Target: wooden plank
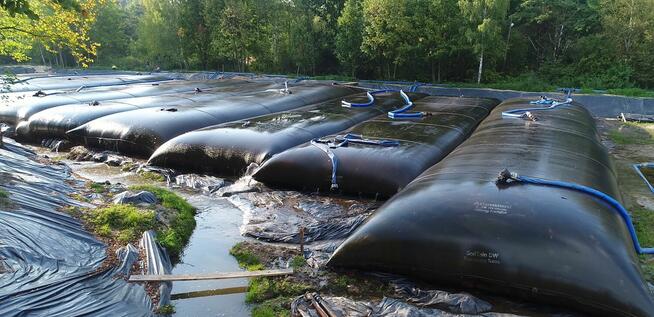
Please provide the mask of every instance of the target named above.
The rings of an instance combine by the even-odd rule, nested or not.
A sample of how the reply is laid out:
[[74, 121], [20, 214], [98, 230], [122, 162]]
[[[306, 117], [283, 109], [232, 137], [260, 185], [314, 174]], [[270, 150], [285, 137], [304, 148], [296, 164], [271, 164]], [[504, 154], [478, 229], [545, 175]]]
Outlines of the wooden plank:
[[288, 269], [271, 270], [251, 271], [228, 272], [222, 273], [202, 274], [184, 275], [130, 275], [128, 282], [139, 282], [154, 281], [158, 282], [171, 281], [182, 281], [205, 280], [230, 279], [239, 278], [257, 277], [277, 276], [293, 274], [294, 270], [292, 268]]

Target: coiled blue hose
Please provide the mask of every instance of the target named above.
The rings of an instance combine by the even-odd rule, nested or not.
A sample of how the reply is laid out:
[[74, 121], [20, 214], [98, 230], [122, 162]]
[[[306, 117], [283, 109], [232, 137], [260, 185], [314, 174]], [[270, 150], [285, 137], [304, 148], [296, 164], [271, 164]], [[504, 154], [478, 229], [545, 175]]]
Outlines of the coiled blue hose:
[[413, 102], [410, 99], [401, 89], [400, 94], [404, 100], [406, 104], [402, 108], [387, 112], [388, 117], [392, 119], [407, 118], [419, 118], [423, 117], [427, 113], [421, 112], [406, 112], [414, 106]]
[[550, 107], [544, 107], [524, 108], [507, 111], [502, 112], [502, 117], [515, 118], [522, 118], [528, 113], [536, 111], [552, 110], [562, 105], [569, 104], [574, 100], [570, 97], [567, 97], [565, 101], [561, 102], [551, 99], [543, 97], [536, 101], [529, 102], [532, 104], [550, 104]]
[[650, 190], [650, 191], [654, 193], [654, 187], [645, 176], [640, 169], [641, 167], [654, 168], [654, 163], [642, 163], [638, 164], [633, 164], [633, 166], [637, 173], [644, 181]]
[[345, 136], [336, 136], [333, 140], [321, 139], [315, 139], [311, 140], [310, 144], [315, 146], [327, 154], [330, 160], [332, 166], [331, 181], [331, 190], [335, 190], [338, 189], [337, 175], [337, 171], [339, 163], [338, 158], [332, 150], [332, 149], [346, 146], [350, 143], [354, 143], [387, 147], [399, 146], [400, 142], [393, 140], [379, 140], [365, 139], [360, 135], [347, 133]]
[[[516, 174], [510, 174], [509, 179], [521, 183], [532, 184], [569, 189], [588, 194], [605, 202], [615, 209], [624, 221], [631, 237], [635, 249], [638, 254], [654, 254], [654, 248], [644, 248], [640, 245], [631, 217], [626, 209], [616, 200], [610, 196], [602, 192], [586, 186], [578, 184], [562, 181], [555, 181], [525, 176], [521, 176]], [[500, 181], [506, 181], [506, 179], [500, 179]]]
[[345, 100], [341, 100], [343, 101], [341, 103], [343, 107], [368, 107], [373, 105], [375, 100], [374, 95], [383, 93], [392, 92], [397, 92], [397, 90], [387, 89], [383, 90], [379, 90], [366, 92], [366, 94], [368, 98], [368, 102], [362, 103], [352, 103]]

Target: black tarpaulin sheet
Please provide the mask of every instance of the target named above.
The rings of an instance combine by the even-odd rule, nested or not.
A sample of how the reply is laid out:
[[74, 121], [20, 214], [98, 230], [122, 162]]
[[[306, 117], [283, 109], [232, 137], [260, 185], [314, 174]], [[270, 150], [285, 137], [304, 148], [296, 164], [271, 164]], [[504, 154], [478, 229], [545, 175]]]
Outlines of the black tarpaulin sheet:
[[151, 303], [142, 286], [130, 285], [122, 279], [117, 279], [115, 274], [127, 271], [136, 258], [133, 250], [122, 249], [118, 256], [124, 260], [122, 267], [107, 270], [98, 270], [105, 257], [105, 246], [84, 230], [79, 222], [66, 214], [56, 211], [61, 207], [77, 203], [66, 197], [72, 190], [66, 183], [69, 178], [69, 171], [61, 166], [47, 166], [35, 161], [35, 154], [6, 139], [0, 151], [0, 189], [9, 194], [10, 204], [0, 203], [0, 275], [0, 316], [151, 316]]
[[27, 119], [37, 112], [61, 105], [81, 103], [89, 103], [95, 101], [99, 101], [121, 99], [137, 97], [152, 96], [185, 92], [192, 92], [197, 88], [202, 89], [225, 86], [236, 85], [239, 83], [250, 84], [261, 89], [263, 89], [268, 86], [264, 83], [255, 83], [250, 81], [234, 80], [190, 81], [179, 80], [157, 83], [139, 84], [117, 87], [101, 87], [75, 92], [55, 94], [38, 97], [39, 96], [27, 96], [19, 101], [8, 104], [3, 102], [0, 108], [0, 122], [15, 125], [19, 122]]
[[[499, 102], [493, 99], [442, 97], [431, 96], [414, 102], [415, 106], [411, 111], [429, 113], [422, 118], [410, 119], [391, 119], [385, 114], [357, 125], [341, 133], [341, 136], [349, 134], [358, 136], [371, 141], [389, 141], [398, 142], [397, 146], [384, 146], [366, 143], [350, 143], [345, 146], [333, 147], [326, 144], [306, 143], [275, 156], [263, 164], [253, 177], [267, 185], [313, 191], [329, 191], [332, 186], [333, 163], [336, 159], [336, 180], [339, 191], [344, 193], [369, 195], [381, 197], [390, 197], [430, 166], [436, 163], [462, 142]], [[327, 141], [336, 139], [334, 143], [339, 143], [337, 134], [323, 138]], [[334, 157], [333, 159], [326, 151], [327, 147]]]
[[126, 154], [148, 157], [161, 145], [167, 141], [183, 133], [218, 124], [289, 110], [355, 93], [356, 89], [339, 86], [307, 83], [298, 85], [290, 88], [291, 93], [281, 93], [277, 88], [235, 97], [230, 97], [203, 104], [161, 109], [141, 109], [107, 116], [91, 121], [67, 133], [71, 138], [83, 140], [87, 146], [109, 149]]
[[509, 295], [513, 298], [550, 303], [593, 315], [614, 316], [652, 316], [654, 304], [641, 272], [638, 259], [625, 224], [617, 212], [604, 202], [580, 192], [535, 185], [499, 186], [494, 182], [499, 172], [506, 168], [521, 175], [572, 182], [592, 187], [620, 200], [615, 174], [608, 155], [601, 143], [590, 114], [582, 105], [575, 103], [560, 106], [553, 110], [534, 112], [539, 121], [502, 117], [502, 112], [513, 109], [534, 107], [527, 99], [507, 101], [500, 105], [480, 125], [470, 138], [443, 160], [426, 171], [385, 204], [347, 239], [330, 259], [330, 265], [411, 275], [443, 285], [455, 285]]
[[[347, 129], [356, 124], [403, 106], [404, 102], [398, 91], [375, 95], [375, 102], [371, 107], [349, 108], [343, 107], [339, 99], [301, 109], [213, 126], [186, 133], [170, 140], [157, 149], [148, 162], [153, 165], [201, 173], [208, 173], [226, 176], [238, 176], [244, 173], [248, 165], [252, 163], [259, 164], [276, 154], [310, 140]], [[364, 94], [345, 97], [352, 102], [366, 102], [368, 97]], [[425, 96], [420, 94], [409, 94], [414, 101]]]
[[[16, 135], [22, 139], [37, 140], [43, 138], [64, 138], [67, 131], [91, 121], [111, 114], [140, 109], [162, 107], [168, 108], [199, 103], [205, 103], [231, 96], [255, 89], [264, 89], [272, 83], [255, 83], [233, 80], [235, 81], [224, 81], [213, 87], [202, 88], [200, 92], [186, 92], [142, 97], [128, 98], [90, 103], [78, 103], [53, 107], [36, 113], [27, 120], [20, 122], [16, 128]], [[186, 91], [193, 91], [192, 85]]]

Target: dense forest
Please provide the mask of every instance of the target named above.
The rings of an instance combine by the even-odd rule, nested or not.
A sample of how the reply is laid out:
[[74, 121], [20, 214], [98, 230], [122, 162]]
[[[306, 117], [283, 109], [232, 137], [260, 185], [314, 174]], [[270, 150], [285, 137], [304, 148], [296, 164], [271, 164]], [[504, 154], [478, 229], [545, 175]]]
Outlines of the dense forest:
[[[64, 11], [72, 11], [86, 18], [70, 25], [70, 29], [82, 31], [83, 37], [56, 42], [36, 35], [22, 48], [25, 54], [18, 59], [55, 66], [115, 67], [119, 69], [211, 70], [287, 74], [310, 76], [335, 75], [357, 78], [432, 82], [493, 83], [511, 82], [518, 86], [542, 85], [604, 89], [640, 87], [654, 89], [654, 1], [650, 0], [118, 0], [79, 0], [77, 8], [65, 9], [67, 1], [48, 0], [40, 1], [19, 0], [37, 8], [45, 3]], [[3, 40], [3, 26], [21, 14], [0, 8], [0, 45]], [[0, 55], [16, 56], [11, 52], [0, 48]], [[42, 10], [42, 15], [48, 18], [52, 11]], [[53, 23], [51, 32], [62, 32]], [[42, 18], [30, 25], [45, 24]]]

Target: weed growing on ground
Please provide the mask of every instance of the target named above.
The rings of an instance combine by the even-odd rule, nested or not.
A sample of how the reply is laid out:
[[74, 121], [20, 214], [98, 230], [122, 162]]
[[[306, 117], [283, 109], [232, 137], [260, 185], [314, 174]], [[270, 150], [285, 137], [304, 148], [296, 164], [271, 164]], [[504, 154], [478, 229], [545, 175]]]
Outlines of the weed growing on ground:
[[157, 229], [157, 239], [160, 244], [165, 247], [174, 258], [181, 253], [188, 242], [196, 226], [195, 217], [196, 209], [184, 199], [175, 193], [163, 188], [151, 185], [137, 185], [128, 187], [132, 191], [145, 191], [152, 192], [159, 200], [164, 207], [177, 211], [176, 216], [171, 220], [170, 227]]
[[287, 278], [273, 278], [261, 277], [259, 278], [255, 278], [250, 281], [246, 295], [246, 303], [262, 303], [268, 300], [283, 297], [292, 297], [301, 295], [313, 288], [309, 285], [295, 282]]
[[92, 210], [85, 215], [94, 227], [97, 233], [102, 236], [109, 237], [115, 234], [116, 238], [122, 243], [128, 243], [135, 240], [140, 233], [151, 229], [156, 226], [155, 215], [154, 211], [141, 209], [131, 205], [113, 205], [106, 207]]
[[297, 255], [291, 259], [290, 264], [291, 267], [296, 270], [305, 266], [307, 263], [305, 259], [302, 255]]
[[264, 268], [259, 257], [258, 257], [251, 251], [244, 247], [244, 242], [239, 242], [230, 249], [230, 255], [234, 256], [239, 264], [240, 267], [250, 271], [260, 270]]
[[621, 145], [643, 145], [654, 144], [654, 124], [648, 123], [640, 123], [628, 122], [623, 124], [617, 129], [611, 129], [608, 133], [609, 138], [616, 144]]
[[158, 308], [156, 311], [157, 314], [166, 315], [171, 315], [175, 313], [176, 312], [175, 307], [175, 306], [171, 304], [166, 304], [168, 305], [164, 305]]
[[160, 182], [165, 182], [166, 180], [164, 176], [160, 174], [154, 172], [148, 171], [141, 171], [137, 174], [142, 178], [149, 181]]
[[13, 204], [8, 193], [5, 191], [1, 189], [0, 190], [0, 208], [8, 208], [13, 206]]
[[287, 298], [281, 297], [266, 301], [257, 306], [252, 309], [251, 314], [252, 317], [285, 317], [290, 316], [290, 309], [289, 304], [294, 298]]

